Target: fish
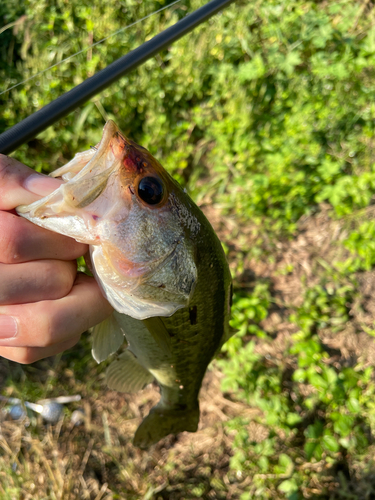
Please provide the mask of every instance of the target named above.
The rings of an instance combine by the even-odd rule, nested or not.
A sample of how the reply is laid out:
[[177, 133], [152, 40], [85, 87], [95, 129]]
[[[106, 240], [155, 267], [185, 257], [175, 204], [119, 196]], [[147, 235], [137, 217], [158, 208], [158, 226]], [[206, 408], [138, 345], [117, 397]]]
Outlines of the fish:
[[[104, 295], [114, 309], [113, 314], [93, 329], [92, 354], [98, 363], [115, 354], [114, 360], [106, 370], [106, 382], [110, 389], [131, 393], [137, 392], [155, 380], [160, 388], [160, 400], [143, 420], [135, 433], [133, 444], [142, 449], [147, 449], [168, 435], [186, 431], [197, 432], [199, 420], [199, 392], [208, 365], [231, 335], [229, 325], [232, 289], [232, 280], [226, 257], [219, 239], [205, 216], [179, 184], [146, 149], [126, 137], [111, 119], [105, 125], [101, 141], [89, 150], [76, 154], [71, 161], [51, 174], [65, 182], [49, 195], [29, 205], [22, 205], [17, 208], [18, 214], [37, 225], [73, 238], [90, 246], [88, 263]], [[120, 355], [116, 353], [125, 340], [127, 347]]]

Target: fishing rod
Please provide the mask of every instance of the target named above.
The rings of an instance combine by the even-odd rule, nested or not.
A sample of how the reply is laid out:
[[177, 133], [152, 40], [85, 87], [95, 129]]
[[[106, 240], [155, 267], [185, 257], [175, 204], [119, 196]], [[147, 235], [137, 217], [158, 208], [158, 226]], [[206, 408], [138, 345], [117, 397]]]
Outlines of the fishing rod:
[[30, 140], [58, 120], [65, 116], [122, 77], [191, 31], [196, 27], [232, 3], [235, 0], [212, 0], [203, 6], [127, 54], [118, 59], [105, 68], [59, 97], [6, 131], [0, 134], [0, 153], [5, 154], [11, 153], [21, 145]]

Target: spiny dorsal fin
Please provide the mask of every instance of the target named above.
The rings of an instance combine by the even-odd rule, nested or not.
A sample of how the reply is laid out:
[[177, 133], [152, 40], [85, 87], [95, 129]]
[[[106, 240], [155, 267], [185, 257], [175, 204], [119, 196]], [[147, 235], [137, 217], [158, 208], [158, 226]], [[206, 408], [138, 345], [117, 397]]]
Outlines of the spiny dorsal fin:
[[152, 382], [154, 378], [138, 361], [137, 359], [130, 351], [126, 350], [111, 363], [106, 372], [106, 382], [109, 388], [122, 392], [134, 393], [144, 388], [148, 384]]
[[115, 318], [113, 313], [111, 316], [93, 328], [93, 335], [92, 354], [95, 360], [99, 363], [104, 360], [117, 351], [120, 346], [124, 341], [124, 333], [122, 329]]

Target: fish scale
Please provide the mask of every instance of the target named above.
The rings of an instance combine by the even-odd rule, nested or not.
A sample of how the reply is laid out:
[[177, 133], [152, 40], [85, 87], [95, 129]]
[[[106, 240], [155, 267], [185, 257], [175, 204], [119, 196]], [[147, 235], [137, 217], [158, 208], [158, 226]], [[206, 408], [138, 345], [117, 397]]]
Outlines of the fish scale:
[[147, 448], [169, 434], [197, 430], [199, 419], [198, 395], [207, 366], [229, 336], [229, 323], [231, 292], [231, 276], [222, 246], [206, 217], [179, 185], [149, 152], [125, 137], [113, 122], [109, 121], [105, 126], [102, 139], [93, 151], [78, 154], [70, 163], [53, 173], [54, 177], [62, 176], [65, 184], [46, 197], [30, 205], [18, 207], [18, 213], [34, 223], [89, 244], [93, 273], [106, 297], [115, 309], [111, 317], [95, 327], [93, 333], [93, 356], [99, 362], [116, 352], [126, 337], [127, 349], [116, 357], [106, 371], [106, 381], [110, 388], [126, 392], [136, 392], [156, 378], [161, 392], [160, 401], [143, 420], [135, 434], [134, 444], [141, 448]]

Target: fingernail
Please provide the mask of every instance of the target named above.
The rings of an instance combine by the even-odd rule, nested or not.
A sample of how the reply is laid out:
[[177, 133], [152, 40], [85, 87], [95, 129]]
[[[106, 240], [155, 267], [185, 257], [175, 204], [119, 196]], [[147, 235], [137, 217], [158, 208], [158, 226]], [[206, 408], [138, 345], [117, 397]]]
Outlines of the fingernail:
[[18, 324], [15, 318], [10, 316], [0, 315], [0, 339], [8, 339], [12, 338], [16, 336], [18, 331]]
[[40, 174], [35, 173], [27, 177], [24, 182], [24, 188], [30, 192], [41, 196], [45, 196], [49, 194], [53, 191], [57, 189], [62, 183], [62, 181]]

